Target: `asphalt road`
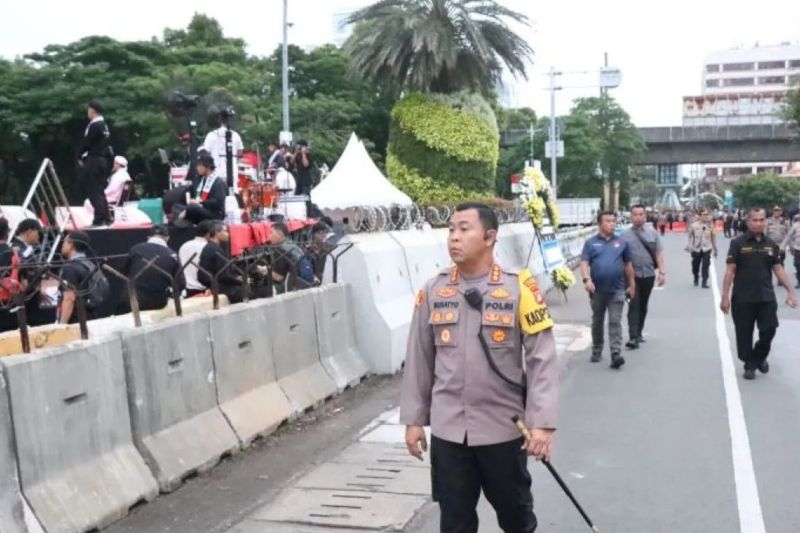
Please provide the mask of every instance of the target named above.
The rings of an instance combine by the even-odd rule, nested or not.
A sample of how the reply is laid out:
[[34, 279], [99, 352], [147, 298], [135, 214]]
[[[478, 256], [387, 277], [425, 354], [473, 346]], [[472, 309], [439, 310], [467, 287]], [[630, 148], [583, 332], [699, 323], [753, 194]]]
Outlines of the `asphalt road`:
[[[601, 365], [584, 360], [574, 364], [562, 387], [562, 412], [553, 461], [601, 532], [624, 533], [762, 533], [795, 533], [800, 531], [800, 455], [796, 452], [800, 434], [800, 362], [798, 358], [798, 312], [783, 304], [784, 289], [779, 289], [781, 325], [773, 345], [771, 373], [746, 383], [735, 353], [733, 325], [729, 316], [720, 325], [728, 337], [717, 338], [715, 290], [692, 287], [690, 259], [684, 250], [685, 234], [666, 236], [667, 286], [654, 292], [645, 333], [647, 341], [638, 351], [624, 350], [627, 363], [618, 373], [608, 368], [608, 350]], [[577, 533], [589, 530], [542, 466], [531, 462], [536, 510], [542, 532]], [[438, 509], [429, 504], [406, 531], [432, 533], [438, 530]], [[588, 297], [573, 290], [568, 315], [589, 322]], [[482, 499], [480, 508], [481, 532], [499, 532], [492, 509]], [[717, 284], [721, 285], [728, 239], [723, 239], [715, 265]], [[724, 372], [728, 373], [729, 389], [725, 388]], [[727, 342], [731, 350], [722, 357]]]

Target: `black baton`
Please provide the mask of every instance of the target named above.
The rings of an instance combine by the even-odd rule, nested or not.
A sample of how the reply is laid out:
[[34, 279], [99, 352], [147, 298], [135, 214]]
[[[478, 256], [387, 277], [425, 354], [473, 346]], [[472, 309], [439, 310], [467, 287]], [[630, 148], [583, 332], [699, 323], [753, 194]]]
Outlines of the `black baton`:
[[[583, 509], [559, 474], [548, 460], [542, 459], [541, 461], [573, 504], [592, 531], [596, 533], [599, 531], [594, 525], [589, 517]], [[512, 421], [521, 433], [523, 437], [528, 438], [528, 429], [516, 414], [512, 419]]]

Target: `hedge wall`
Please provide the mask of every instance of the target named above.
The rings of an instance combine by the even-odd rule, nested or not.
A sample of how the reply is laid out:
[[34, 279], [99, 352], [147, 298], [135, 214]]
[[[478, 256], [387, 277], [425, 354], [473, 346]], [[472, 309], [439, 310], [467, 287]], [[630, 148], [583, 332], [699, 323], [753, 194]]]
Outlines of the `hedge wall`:
[[481, 196], [494, 197], [495, 177], [499, 152], [499, 138], [495, 119], [490, 106], [478, 95], [461, 93], [452, 95], [425, 95], [414, 93], [400, 100], [393, 109], [387, 158], [387, 174], [392, 181], [416, 200], [424, 203], [454, 201]]

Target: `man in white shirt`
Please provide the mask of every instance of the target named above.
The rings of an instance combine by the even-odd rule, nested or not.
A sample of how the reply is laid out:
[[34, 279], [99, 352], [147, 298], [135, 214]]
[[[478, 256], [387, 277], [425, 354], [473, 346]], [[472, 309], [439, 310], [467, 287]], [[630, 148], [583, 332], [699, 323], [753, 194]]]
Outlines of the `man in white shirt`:
[[220, 113], [221, 127], [209, 132], [206, 136], [202, 148], [210, 153], [215, 161], [217, 176], [223, 179], [226, 184], [232, 183], [233, 188], [237, 188], [237, 182], [236, 177], [238, 170], [238, 161], [242, 154], [244, 148], [242, 140], [239, 134], [231, 129], [232, 157], [232, 167], [234, 175], [231, 183], [228, 180], [226, 154], [226, 132], [229, 128], [228, 121], [230, 117], [230, 111], [224, 110]]
[[126, 184], [132, 181], [127, 169], [128, 163], [126, 159], [122, 156], [115, 156], [113, 166], [113, 173], [104, 192], [109, 205], [117, 205], [122, 197]]
[[184, 270], [184, 274], [186, 282], [186, 297], [191, 297], [206, 291], [206, 287], [198, 281], [198, 271], [197, 266], [200, 260], [200, 255], [207, 242], [207, 237], [212, 220], [203, 220], [197, 226], [197, 236], [192, 240], [185, 243], [180, 247], [179, 254], [179, 258], [182, 265], [187, 263], [194, 254], [193, 262], [188, 264]]

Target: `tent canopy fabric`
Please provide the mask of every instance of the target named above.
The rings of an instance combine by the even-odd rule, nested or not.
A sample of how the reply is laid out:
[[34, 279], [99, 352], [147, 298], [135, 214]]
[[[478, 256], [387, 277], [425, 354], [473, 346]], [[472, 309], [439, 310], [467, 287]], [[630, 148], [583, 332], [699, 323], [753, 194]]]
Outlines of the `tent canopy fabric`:
[[353, 132], [344, 151], [327, 178], [311, 191], [311, 201], [322, 209], [342, 209], [365, 206], [372, 207], [409, 206], [413, 204], [412, 199], [388, 181], [372, 160], [362, 143]]

